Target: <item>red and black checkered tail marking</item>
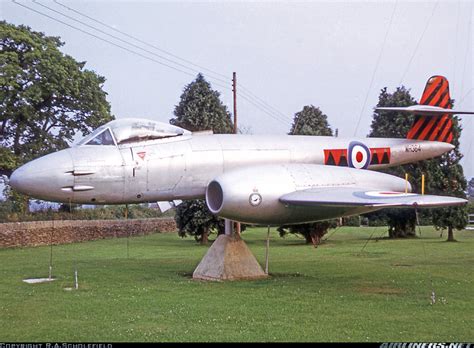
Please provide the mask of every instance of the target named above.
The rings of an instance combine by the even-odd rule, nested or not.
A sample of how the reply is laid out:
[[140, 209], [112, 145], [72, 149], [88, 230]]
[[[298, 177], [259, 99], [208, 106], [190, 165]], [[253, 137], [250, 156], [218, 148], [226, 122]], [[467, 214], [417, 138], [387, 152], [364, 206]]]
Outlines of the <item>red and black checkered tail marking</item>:
[[[436, 116], [415, 115], [415, 119], [413, 124], [407, 135], [408, 139], [426, 140], [433, 141], [438, 141], [451, 143], [453, 138], [452, 129], [452, 117], [447, 114]], [[449, 84], [447, 79], [442, 76], [433, 76], [428, 80], [419, 104], [424, 105], [436, 106], [451, 109], [452, 107], [449, 91]]]

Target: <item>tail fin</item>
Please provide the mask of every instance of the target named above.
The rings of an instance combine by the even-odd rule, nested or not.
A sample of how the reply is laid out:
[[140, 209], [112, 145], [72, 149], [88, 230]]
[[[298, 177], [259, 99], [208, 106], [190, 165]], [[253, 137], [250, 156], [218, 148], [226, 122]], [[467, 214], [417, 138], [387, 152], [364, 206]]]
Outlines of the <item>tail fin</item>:
[[[453, 126], [452, 119], [452, 115], [444, 114], [434, 116], [424, 115], [415, 115], [415, 119], [413, 124], [407, 135], [408, 139], [426, 140], [433, 141], [438, 141], [451, 143], [453, 139], [453, 135], [452, 130]], [[419, 104], [451, 109], [452, 107], [449, 91], [449, 84], [447, 79], [442, 76], [432, 76], [428, 81], [426, 85]]]

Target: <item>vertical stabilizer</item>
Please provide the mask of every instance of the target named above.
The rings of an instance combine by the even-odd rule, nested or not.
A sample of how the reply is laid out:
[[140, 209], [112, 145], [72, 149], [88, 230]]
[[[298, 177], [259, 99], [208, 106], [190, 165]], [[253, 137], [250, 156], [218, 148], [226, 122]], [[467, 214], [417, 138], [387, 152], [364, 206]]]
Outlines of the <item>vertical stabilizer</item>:
[[[452, 130], [453, 126], [452, 119], [452, 115], [447, 114], [435, 115], [419, 115], [415, 114], [415, 119], [413, 124], [407, 135], [408, 139], [436, 141], [451, 143], [453, 139], [453, 135]], [[426, 85], [419, 104], [451, 109], [452, 105], [450, 97], [448, 80], [442, 76], [432, 76], [428, 81]]]

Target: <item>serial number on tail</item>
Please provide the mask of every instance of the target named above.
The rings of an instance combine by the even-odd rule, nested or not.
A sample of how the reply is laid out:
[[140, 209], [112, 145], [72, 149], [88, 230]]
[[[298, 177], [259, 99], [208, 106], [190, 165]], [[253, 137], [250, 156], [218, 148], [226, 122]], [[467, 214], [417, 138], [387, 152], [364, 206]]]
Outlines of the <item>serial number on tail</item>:
[[407, 145], [405, 149], [405, 152], [409, 152], [414, 153], [421, 152], [422, 150], [421, 146], [418, 144], [410, 144], [412, 145]]

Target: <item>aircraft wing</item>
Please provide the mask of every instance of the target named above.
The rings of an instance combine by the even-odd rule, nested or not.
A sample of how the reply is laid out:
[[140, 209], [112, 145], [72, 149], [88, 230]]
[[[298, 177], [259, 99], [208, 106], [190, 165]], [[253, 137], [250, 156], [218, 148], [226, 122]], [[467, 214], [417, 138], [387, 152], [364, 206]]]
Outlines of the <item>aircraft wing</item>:
[[285, 204], [303, 206], [318, 206], [363, 207], [378, 207], [382, 208], [391, 207], [420, 207], [439, 207], [461, 205], [467, 204], [467, 200], [455, 197], [430, 195], [423, 195], [411, 193], [384, 191], [377, 191], [368, 189], [353, 187], [328, 187], [330, 188], [310, 189], [297, 191], [281, 196], [280, 201]]
[[452, 115], [453, 114], [474, 114], [474, 112], [470, 111], [465, 111], [449, 109], [436, 106], [426, 105], [414, 105], [406, 107], [376, 107], [375, 110], [378, 111], [393, 111], [404, 112], [413, 114], [432, 116], [448, 114]]

